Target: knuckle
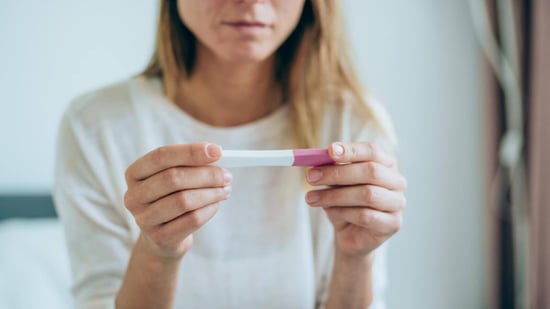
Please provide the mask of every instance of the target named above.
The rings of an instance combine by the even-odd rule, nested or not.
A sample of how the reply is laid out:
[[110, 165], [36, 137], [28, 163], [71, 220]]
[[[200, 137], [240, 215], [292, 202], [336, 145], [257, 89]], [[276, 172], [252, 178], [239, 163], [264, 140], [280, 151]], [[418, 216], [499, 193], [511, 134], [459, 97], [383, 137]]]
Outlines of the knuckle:
[[202, 225], [204, 221], [199, 211], [194, 211], [188, 214], [188, 216], [189, 224], [192, 229], [197, 229], [202, 226]]
[[373, 162], [369, 162], [369, 164], [368, 164], [371, 175], [372, 178], [376, 179], [380, 177], [380, 173], [381, 171], [379, 165]]
[[369, 151], [372, 156], [374, 156], [379, 153], [379, 146], [375, 143], [371, 142], [367, 142], [366, 145], [367, 150]]
[[153, 151], [153, 159], [156, 165], [157, 164], [159, 166], [165, 166], [166, 158], [166, 153], [167, 151], [166, 146], [163, 146], [159, 147]]
[[165, 240], [165, 238], [162, 232], [162, 230], [158, 229], [156, 230], [150, 231], [149, 234], [150, 239], [156, 244], [161, 247], [164, 246]]
[[348, 148], [349, 152], [349, 156], [352, 157], [356, 157], [358, 154], [358, 148], [356, 144], [350, 144]]
[[179, 183], [180, 176], [180, 172], [176, 169], [174, 167], [163, 172], [163, 182], [167, 185], [171, 187], [177, 187]]
[[332, 171], [332, 176], [335, 180], [339, 180], [343, 178], [345, 175], [345, 170], [344, 172], [345, 166], [336, 166], [331, 169]]
[[377, 165], [373, 162], [368, 162], [364, 164], [364, 170], [365, 174], [366, 174], [373, 178], [378, 178], [379, 174], [379, 170]]
[[147, 227], [147, 221], [144, 215], [135, 215], [134, 218], [135, 221], [138, 226], [143, 229]]
[[203, 219], [203, 224], [210, 220], [218, 211], [219, 209], [219, 203], [213, 203], [208, 206], [208, 213]]
[[182, 212], [186, 212], [191, 206], [191, 201], [189, 195], [186, 191], [181, 191], [176, 197], [176, 208]]
[[376, 193], [373, 187], [373, 186], [368, 185], [364, 185], [362, 189], [363, 196], [364, 198], [367, 203], [372, 202], [374, 201], [376, 197]]
[[324, 210], [330, 218], [331, 215], [332, 216], [338, 215], [339, 211], [337, 208], [331, 207], [328, 207], [324, 208]]
[[123, 199], [125, 208], [132, 212], [133, 212], [134, 208], [134, 198], [130, 191], [127, 191], [124, 195]]
[[126, 191], [123, 197], [123, 201], [126, 209], [127, 208], [129, 211], [131, 207], [131, 197], [128, 191]]
[[126, 169], [125, 174], [124, 172], [126, 182], [129, 183], [132, 179], [133, 181], [133, 174], [131, 170], [132, 170], [132, 165], [131, 165]]
[[402, 209], [405, 209], [407, 206], [407, 200], [405, 196], [403, 194], [402, 197]]
[[207, 217], [204, 221], [208, 221], [214, 214], [216, 214], [219, 209], [219, 203], [217, 202], [212, 204], [211, 203], [208, 207], [209, 209], [209, 213]]
[[224, 171], [220, 168], [214, 168], [210, 170], [210, 178], [215, 184], [220, 186], [224, 184]]
[[391, 230], [392, 234], [399, 232], [402, 226], [403, 220], [402, 216], [398, 215], [400, 216], [397, 216], [397, 219], [394, 225], [393, 225]]
[[358, 217], [357, 220], [360, 225], [366, 226], [370, 226], [372, 223], [374, 219], [374, 218], [373, 214], [369, 211], [367, 211], [363, 210], [358, 213]]

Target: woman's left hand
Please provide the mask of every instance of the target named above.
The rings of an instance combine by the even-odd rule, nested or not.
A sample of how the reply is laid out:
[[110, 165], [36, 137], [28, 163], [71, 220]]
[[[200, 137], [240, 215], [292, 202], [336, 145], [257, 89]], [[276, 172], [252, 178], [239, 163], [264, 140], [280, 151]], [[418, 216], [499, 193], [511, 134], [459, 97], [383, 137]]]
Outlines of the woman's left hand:
[[335, 231], [336, 249], [349, 256], [366, 256], [399, 230], [402, 222], [402, 212], [406, 204], [404, 193], [406, 186], [406, 180], [398, 171], [395, 157], [385, 152], [379, 147], [372, 143], [364, 142], [356, 143], [333, 143], [329, 149], [329, 154], [336, 163], [335, 165], [316, 167], [310, 169], [307, 174], [307, 180], [312, 185], [330, 187], [308, 192], [306, 199], [309, 205], [313, 207], [323, 207], [334, 227]]

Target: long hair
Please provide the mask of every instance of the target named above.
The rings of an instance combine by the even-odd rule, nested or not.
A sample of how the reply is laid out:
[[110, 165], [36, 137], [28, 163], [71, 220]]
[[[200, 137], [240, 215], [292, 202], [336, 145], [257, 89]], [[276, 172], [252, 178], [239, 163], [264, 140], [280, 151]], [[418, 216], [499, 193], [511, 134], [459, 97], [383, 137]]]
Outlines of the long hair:
[[[276, 52], [276, 69], [274, 74], [282, 89], [284, 101], [290, 105], [291, 125], [295, 133], [294, 140], [296, 147], [317, 147], [319, 143], [319, 132], [326, 104], [339, 104], [350, 101], [356, 113], [381, 133], [385, 133], [366, 101], [367, 97], [360, 83], [350, 56], [348, 44], [344, 30], [338, 0], [306, 0], [299, 22], [294, 30]], [[149, 64], [142, 74], [148, 77], [159, 77], [163, 79], [164, 89], [166, 96], [174, 100], [177, 83], [192, 74], [195, 57], [196, 39], [180, 19], [177, 8], [177, 1], [161, 0], [155, 50]]]

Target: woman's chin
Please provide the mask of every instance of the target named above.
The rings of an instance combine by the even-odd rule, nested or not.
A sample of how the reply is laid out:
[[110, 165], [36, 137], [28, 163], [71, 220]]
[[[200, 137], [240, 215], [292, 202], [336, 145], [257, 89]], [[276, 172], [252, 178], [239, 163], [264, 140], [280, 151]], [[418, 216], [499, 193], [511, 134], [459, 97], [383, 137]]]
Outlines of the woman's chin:
[[266, 48], [246, 46], [246, 47], [237, 48], [225, 51], [227, 52], [219, 53], [218, 56], [224, 61], [230, 62], [247, 63], [260, 63], [265, 61], [269, 59], [273, 55], [274, 51]]

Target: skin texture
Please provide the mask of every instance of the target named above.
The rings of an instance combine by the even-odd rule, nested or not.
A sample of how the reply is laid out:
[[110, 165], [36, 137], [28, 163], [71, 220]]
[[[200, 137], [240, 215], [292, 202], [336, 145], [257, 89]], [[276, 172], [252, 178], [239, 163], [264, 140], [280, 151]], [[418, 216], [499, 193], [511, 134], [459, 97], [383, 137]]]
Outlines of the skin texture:
[[[181, 262], [193, 243], [193, 232], [199, 229], [217, 213], [219, 202], [230, 198], [232, 176], [227, 170], [208, 165], [218, 160], [221, 154], [219, 146], [205, 142], [193, 144], [164, 146], [144, 155], [129, 166], [126, 172], [127, 191], [125, 195], [125, 206], [132, 213], [142, 232], [134, 246], [124, 279], [116, 299], [116, 308], [171, 308], [174, 302]], [[197, 37], [197, 57], [192, 75], [180, 85], [175, 102], [179, 107], [200, 121], [216, 126], [233, 126], [256, 120], [270, 113], [280, 105], [280, 89], [274, 79], [274, 53], [296, 26], [305, 0], [242, 1], [218, 0], [178, 0], [178, 9], [183, 22]], [[310, 169], [307, 177], [310, 184], [324, 187], [307, 193], [307, 201], [311, 207], [323, 207], [335, 229], [336, 252], [327, 308], [366, 308], [372, 300], [371, 270], [374, 250], [399, 229], [405, 200], [403, 194], [407, 181], [399, 174], [394, 158], [374, 145], [365, 142], [349, 144], [335, 143], [329, 152], [333, 159], [340, 164]]]

